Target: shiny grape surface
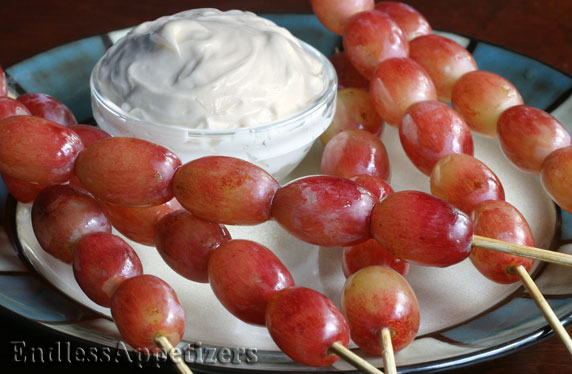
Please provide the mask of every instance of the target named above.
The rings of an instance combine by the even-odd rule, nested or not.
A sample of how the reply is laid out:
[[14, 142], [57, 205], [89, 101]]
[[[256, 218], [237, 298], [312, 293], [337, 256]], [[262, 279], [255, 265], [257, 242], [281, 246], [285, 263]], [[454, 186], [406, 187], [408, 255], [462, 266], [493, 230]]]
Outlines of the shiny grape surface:
[[431, 193], [453, 205], [467, 214], [471, 214], [472, 211], [480, 202], [488, 200], [505, 200], [504, 188], [501, 182], [494, 172], [481, 161], [469, 155], [461, 154], [449, 154], [438, 161], [431, 172], [430, 183]]
[[119, 237], [107, 232], [98, 232], [83, 235], [78, 242], [74, 252], [72, 265], [75, 279], [84, 293], [94, 302], [105, 307], [111, 307], [111, 297], [120, 283], [129, 278], [143, 274], [143, 269], [138, 256], [131, 246]]
[[163, 216], [156, 225], [155, 245], [160, 255], [167, 264], [180, 275], [192, 281], [206, 283], [208, 282], [208, 263], [211, 253], [223, 243], [232, 238], [225, 226], [219, 224], [206, 221], [197, 217], [185, 210], [179, 210]]
[[291, 287], [280, 291], [273, 296], [268, 303], [266, 314], [266, 325], [271, 336], [280, 349], [292, 359], [304, 365], [319, 367], [328, 366], [339, 360], [338, 356], [329, 352], [330, 345], [337, 342], [347, 347], [349, 340], [349, 328], [345, 319], [332, 302], [324, 295], [311, 289], [303, 287]]
[[351, 178], [355, 176], [364, 174], [376, 176], [384, 180], [389, 180], [391, 171], [387, 151], [380, 138], [364, 130], [345, 130], [334, 136], [325, 146], [322, 154], [320, 170], [322, 174], [338, 176], [344, 178]]
[[444, 156], [449, 154], [458, 153], [473, 155], [474, 149], [472, 136], [469, 128], [461, 116], [447, 105], [441, 102], [431, 100], [414, 103], [407, 110], [401, 120], [399, 128], [399, 135], [402, 146], [406, 154], [416, 167], [426, 175], [430, 175], [435, 164]]
[[123, 281], [116, 290], [112, 297], [111, 304], [111, 313], [114, 321], [117, 326], [123, 340], [136, 349], [143, 352], [159, 352], [162, 350], [155, 344], [155, 338], [160, 335], [166, 337], [173, 346], [177, 345], [183, 336], [185, 325], [185, 314], [174, 290], [165, 282], [157, 277], [150, 275], [140, 275]]
[[39, 117], [29, 116], [13, 116], [0, 120], [0, 172], [23, 181], [48, 185], [67, 182], [73, 175], [74, 165], [79, 153], [84, 147], [80, 137], [70, 129], [56, 123]]
[[51, 121], [58, 123], [64, 126], [69, 126], [77, 123], [72, 111], [63, 103], [55, 98], [49, 95], [41, 93], [28, 93], [23, 95], [18, 96], [17, 100], [26, 106], [29, 111], [35, 116], [44, 118]]
[[368, 191], [351, 180], [333, 176], [308, 176], [293, 181], [284, 186], [277, 191], [272, 204], [272, 216], [280, 225], [294, 236], [304, 241], [321, 246], [346, 246], [363, 242], [370, 238], [369, 224], [371, 211], [376, 201], [375, 197]]
[[384, 61], [378, 65], [374, 72], [370, 82], [370, 96], [374, 107], [382, 119], [390, 125], [397, 127], [409, 106], [417, 102], [428, 100], [436, 100], [437, 96], [435, 87], [429, 75], [421, 65], [409, 58], [405, 57], [401, 58], [391, 58]]
[[261, 168], [251, 163], [237, 158], [221, 156], [209, 156], [194, 160], [182, 166], [175, 175], [173, 182], [173, 190], [176, 197], [183, 206], [194, 214], [206, 220], [223, 224], [240, 225], [255, 225], [269, 220], [272, 200], [279, 184], [271, 175]]
[[131, 207], [142, 207], [162, 204], [172, 199], [173, 195], [171, 187], [174, 174], [181, 162], [177, 156], [166, 148], [142, 139], [123, 137], [111, 137], [95, 142], [88, 147], [78, 156], [75, 166], [75, 173], [81, 184], [98, 199], [113, 204]]
[[436, 197], [420, 191], [400, 191], [389, 195], [375, 206], [371, 216], [371, 228], [373, 237], [378, 240], [380, 244], [398, 258], [412, 263], [426, 266], [445, 267], [458, 263], [470, 255], [473, 230], [472, 222], [469, 216], [446, 202]]
[[370, 79], [374, 76], [374, 72], [379, 63], [387, 59], [395, 57], [406, 57], [409, 52], [409, 46], [406, 36], [396, 23], [385, 13], [376, 10], [373, 10], [360, 13], [351, 18], [347, 26], [342, 39], [344, 50], [351, 63], [365, 78]]
[[289, 271], [272, 251], [266, 247], [253, 241], [235, 239], [223, 243], [211, 254], [208, 264], [208, 276], [211, 287], [218, 299], [234, 316], [247, 323], [264, 326], [266, 309], [269, 299], [280, 290], [294, 286], [294, 281]]
[[69, 185], [54, 185], [46, 188], [39, 193], [34, 202], [31, 214], [33, 230], [41, 246], [44, 250], [65, 263], [71, 263], [76, 245], [83, 235], [94, 232], [111, 232], [111, 225], [96, 200], [87, 194]]
[[381, 329], [386, 328], [390, 329], [393, 350], [397, 352], [409, 345], [415, 337], [419, 329], [420, 319], [419, 305], [413, 290], [407, 281], [398, 273], [390, 268], [382, 266], [370, 266], [360, 270], [348, 278], [342, 292], [340, 308], [349, 323], [352, 340], [363, 350], [373, 355], [380, 356], [382, 352]]
[[[474, 234], [490, 238], [528, 246], [534, 246], [534, 241], [531, 229], [523, 215], [513, 206], [505, 201], [490, 200], [481, 203], [474, 209], [471, 215], [474, 223]], [[528, 272], [533, 267], [534, 259], [489, 250], [477, 247], [473, 247], [470, 257], [471, 261], [480, 272], [489, 279], [498, 283], [507, 284], [519, 281], [520, 277], [512, 269], [521, 264]]]
[[341, 132], [347, 130], [364, 130], [369, 132], [378, 137], [382, 134], [384, 123], [377, 113], [370, 100], [369, 93], [363, 89], [355, 88], [346, 88], [338, 91], [335, 115], [329, 127], [320, 137], [322, 144], [326, 145], [331, 138]]

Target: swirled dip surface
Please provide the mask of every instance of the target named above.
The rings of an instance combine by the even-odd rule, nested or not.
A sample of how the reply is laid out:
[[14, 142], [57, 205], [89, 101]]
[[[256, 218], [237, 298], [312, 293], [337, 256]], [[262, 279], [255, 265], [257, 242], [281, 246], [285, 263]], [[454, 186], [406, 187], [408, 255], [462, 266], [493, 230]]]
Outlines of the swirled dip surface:
[[261, 125], [289, 117], [304, 108], [324, 90], [323, 65], [304, 50], [298, 41], [285, 29], [252, 13], [235, 10], [224, 12], [214, 9], [197, 9], [179, 13], [139, 25], [107, 51], [100, 65], [100, 81], [102, 93], [123, 110], [137, 118], [167, 125], [176, 125], [194, 129], [228, 130]]

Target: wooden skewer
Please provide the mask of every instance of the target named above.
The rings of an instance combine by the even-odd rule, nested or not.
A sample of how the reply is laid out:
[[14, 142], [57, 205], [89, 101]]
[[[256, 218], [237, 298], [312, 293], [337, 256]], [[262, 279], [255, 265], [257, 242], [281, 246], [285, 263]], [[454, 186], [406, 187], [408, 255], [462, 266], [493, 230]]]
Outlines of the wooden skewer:
[[182, 374], [193, 374], [189, 367], [186, 364], [179, 354], [175, 351], [173, 346], [170, 342], [166, 336], [157, 336], [155, 339], [156, 344], [166, 352], [171, 360], [176, 366], [177, 370]]
[[381, 330], [382, 350], [382, 354], [384, 365], [384, 369], [386, 374], [397, 374], [397, 372], [394, 354], [393, 347], [391, 339], [391, 332], [389, 328], [384, 328]]
[[334, 353], [339, 356], [345, 360], [353, 366], [364, 373], [369, 374], [383, 374], [383, 372], [378, 369], [371, 364], [370, 363], [354, 353], [343, 345], [335, 341], [329, 348], [330, 352]]
[[511, 243], [476, 235], [474, 235], [472, 241], [473, 246], [519, 256], [537, 259], [543, 261], [568, 266], [572, 266], [572, 255], [528, 246]]
[[560, 338], [572, 356], [572, 340], [556, 315], [526, 270], [521, 264], [511, 269], [519, 275], [524, 285], [550, 325], [555, 332]]

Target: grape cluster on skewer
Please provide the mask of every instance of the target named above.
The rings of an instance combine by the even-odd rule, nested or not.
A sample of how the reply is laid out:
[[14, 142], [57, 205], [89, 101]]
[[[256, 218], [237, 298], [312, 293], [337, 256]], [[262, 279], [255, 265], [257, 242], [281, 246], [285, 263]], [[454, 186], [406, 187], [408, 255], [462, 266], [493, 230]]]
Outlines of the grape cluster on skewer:
[[[239, 160], [220, 157], [203, 158], [182, 166], [176, 156], [161, 147], [137, 139], [121, 138], [99, 141], [89, 145], [75, 132], [37, 117], [11, 117], [0, 122], [0, 170], [6, 179], [36, 188], [66, 182], [76, 175], [75, 183], [106, 204], [106, 214], [119, 222], [129, 222], [130, 209], [144, 209], [170, 203], [174, 194], [180, 204], [207, 225], [232, 224], [257, 224], [272, 218], [297, 237], [312, 243], [327, 246], [359, 245], [374, 237], [381, 246], [402, 259], [429, 266], [447, 266], [465, 259], [471, 252], [474, 232], [484, 220], [480, 201], [504, 198], [501, 182], [481, 193], [473, 188], [475, 199], [454, 200], [461, 189], [432, 174], [443, 173], [446, 158], [457, 161], [462, 165], [472, 158], [472, 143], [462, 120], [473, 130], [495, 135], [499, 116], [511, 121], [507, 107], [523, 103], [517, 91], [500, 77], [477, 71], [458, 75], [463, 78], [453, 85], [451, 76], [436, 77], [438, 70], [426, 65], [439, 59], [419, 57], [419, 62], [405, 57], [415, 44], [414, 32], [405, 31], [407, 24], [395, 25], [400, 13], [393, 13], [393, 5], [380, 4], [376, 7], [387, 12], [374, 11], [370, 10], [356, 15], [347, 24], [361, 34], [359, 17], [379, 20], [380, 31], [371, 37], [388, 39], [391, 32], [399, 33], [398, 44], [403, 46], [394, 59], [383, 50], [378, 51], [382, 59], [376, 62], [353, 54], [352, 35], [343, 31], [345, 52], [357, 70], [374, 79], [370, 85], [373, 106], [390, 125], [399, 126], [406, 153], [424, 174], [431, 174], [432, 190], [442, 188], [444, 198], [458, 208], [427, 194], [408, 191], [395, 193], [382, 200], [357, 183], [344, 179], [366, 173], [389, 180], [389, 167], [382, 143], [359, 131], [342, 133], [325, 140], [326, 150], [322, 163], [323, 172], [339, 175], [305, 177], [281, 187], [261, 170]], [[288, 281], [283, 291], [278, 291], [259, 308], [257, 321], [266, 323], [274, 339], [295, 360], [311, 365], [328, 365], [336, 357], [329, 354], [341, 343], [347, 345], [341, 316], [326, 299], [318, 316], [332, 314], [339, 323], [340, 337], [322, 341], [310, 359], [300, 357], [292, 343], [301, 335], [293, 335], [283, 311], [290, 299], [322, 298], [310, 290], [295, 288]], [[546, 144], [535, 142], [530, 146], [544, 147], [546, 161], [535, 160], [535, 171], [540, 170], [544, 185], [556, 202], [567, 208], [568, 195], [561, 178], [556, 177], [569, 157], [566, 147], [546, 157], [554, 149], [568, 146], [571, 140], [559, 122], [539, 126], [533, 115], [524, 113], [520, 120], [545, 129], [541, 138]], [[439, 137], [444, 145], [456, 143], [452, 135], [464, 137], [464, 147], [433, 149], [426, 143], [407, 144], [413, 130], [422, 138], [436, 121], [436, 113], [450, 114]], [[142, 290], [138, 283], [157, 286], [164, 300], [177, 300], [160, 281], [140, 275], [111, 288], [119, 306], [123, 298], [134, 297]], [[224, 256], [210, 271], [212, 256], [234, 242], [224, 238], [206, 248], [201, 248], [203, 261], [198, 265], [188, 261], [205, 280], [205, 267], [212, 286], [218, 266], [224, 269]], [[182, 265], [183, 251], [159, 249], [166, 261], [182, 275], [189, 267]], [[140, 346], [138, 338], [126, 338], [137, 330], [120, 316], [125, 307], [113, 314], [123, 337], [135, 346]], [[475, 186], [494, 180], [484, 165], [476, 168]], [[510, 141], [517, 137], [509, 130], [500, 136], [503, 149], [523, 150]], [[157, 221], [180, 207], [175, 203], [163, 211], [153, 209], [148, 222]], [[510, 99], [493, 112], [490, 108], [500, 88]], [[183, 333], [179, 325], [159, 335], [178, 341]], [[143, 236], [137, 233], [131, 236], [149, 242], [155, 226], [149, 224]], [[431, 222], [430, 229], [411, 230], [410, 222], [420, 221]], [[438, 95], [440, 100], [453, 101], [453, 107], [461, 113], [462, 121], [450, 108], [435, 101]], [[507, 274], [517, 273], [518, 264], [500, 265]], [[374, 328], [374, 339], [379, 342], [379, 330], [387, 327], [385, 319]], [[229, 295], [228, 291], [217, 294], [220, 300], [238, 298], [242, 295]], [[79, 238], [69, 238], [68, 257]], [[156, 347], [157, 338], [145, 336], [151, 347]], [[223, 302], [231, 312], [237, 301]], [[470, 117], [477, 112], [487, 113], [484, 119]], [[504, 150], [510, 159], [523, 158], [522, 152], [515, 156]], [[501, 236], [483, 229], [482, 236]], [[246, 281], [246, 276], [237, 274], [235, 282]], [[316, 357], [326, 354], [327, 361], [313, 361]], [[474, 262], [478, 265], [480, 251], [474, 251]], [[446, 48], [433, 45], [416, 50]], [[70, 258], [55, 252], [62, 260], [70, 262]], [[480, 100], [478, 91], [485, 92], [486, 100]], [[358, 11], [355, 9], [343, 16], [347, 18]], [[343, 149], [350, 149], [345, 157], [333, 157], [344, 154]], [[166, 308], [181, 317], [177, 309]], [[385, 275], [386, 279], [399, 279], [392, 275]], [[405, 332], [416, 331], [414, 327], [408, 327]], [[287, 296], [302, 292], [305, 296]], [[333, 132], [345, 129], [343, 124]], [[468, 216], [473, 211], [475, 222]], [[467, 71], [473, 70], [469, 60]], [[391, 103], [398, 96], [401, 102]], [[129, 224], [120, 231], [129, 231]], [[430, 27], [421, 33], [431, 33]], [[36, 153], [30, 152], [33, 143]], [[370, 322], [366, 319], [355, 324]], [[115, 209], [115, 205], [128, 205]], [[483, 88], [486, 81], [490, 88]]]

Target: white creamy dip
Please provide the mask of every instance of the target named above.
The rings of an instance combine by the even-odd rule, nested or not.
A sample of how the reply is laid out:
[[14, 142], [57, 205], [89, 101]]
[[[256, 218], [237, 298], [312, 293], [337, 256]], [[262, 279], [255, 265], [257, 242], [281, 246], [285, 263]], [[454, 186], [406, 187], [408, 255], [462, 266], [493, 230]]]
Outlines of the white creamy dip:
[[228, 130], [254, 127], [286, 118], [300, 111], [319, 96], [324, 89], [324, 66], [320, 61], [306, 51], [288, 31], [253, 13], [235, 10], [224, 12], [214, 9], [196, 9], [179, 13], [141, 24], [112, 46], [99, 65], [99, 82], [101, 93], [128, 114], [139, 119], [166, 125], [176, 125], [191, 129]]

